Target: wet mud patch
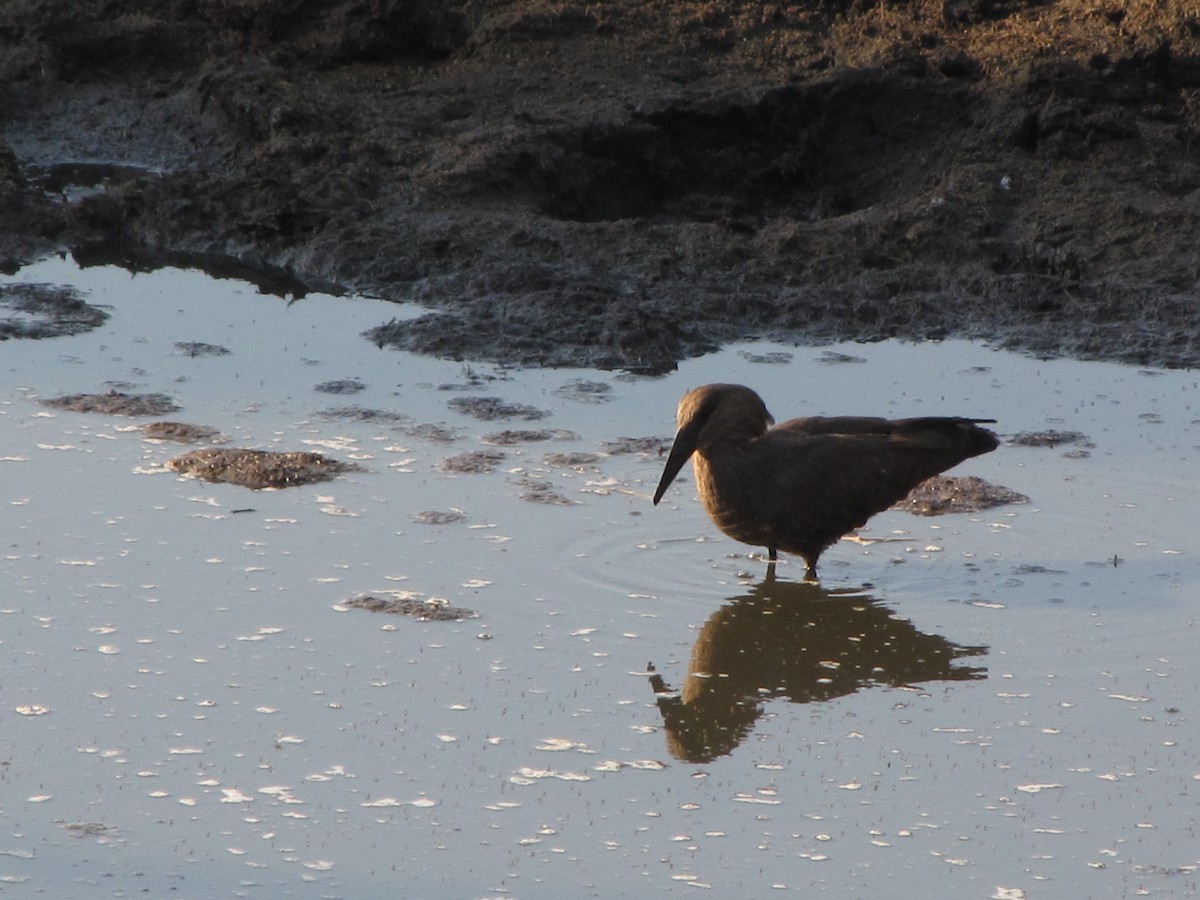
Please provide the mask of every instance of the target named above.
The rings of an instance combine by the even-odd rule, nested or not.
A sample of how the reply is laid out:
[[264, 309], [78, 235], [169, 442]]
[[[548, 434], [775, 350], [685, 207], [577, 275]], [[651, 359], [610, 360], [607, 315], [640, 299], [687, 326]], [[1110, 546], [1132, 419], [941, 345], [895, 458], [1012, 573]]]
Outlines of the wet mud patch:
[[947, 476], [939, 475], [922, 482], [903, 500], [893, 506], [893, 508], [924, 516], [974, 512], [1005, 505], [1028, 503], [1030, 498], [1004, 486], [996, 485], [975, 476]]
[[448, 510], [430, 510], [417, 512], [412, 515], [412, 519], [416, 524], [431, 525], [443, 525], [460, 523], [465, 521], [466, 517], [462, 510], [456, 509]]
[[397, 425], [408, 421], [410, 417], [390, 411], [353, 405], [338, 407], [332, 407], [317, 411], [314, 416], [325, 420], [346, 421], [367, 424], [376, 424]]
[[450, 399], [449, 404], [453, 409], [482, 421], [490, 421], [506, 419], [537, 420], [549, 415], [548, 411], [525, 404], [507, 402], [495, 397], [462, 397]]
[[1048, 447], [1052, 448], [1064, 445], [1074, 445], [1086, 449], [1093, 449], [1095, 445], [1086, 434], [1076, 431], [1060, 431], [1051, 429], [1046, 431], [1028, 432], [1022, 432], [1012, 435], [1007, 442], [1010, 446], [1025, 447]]
[[404, 427], [401, 431], [408, 436], [436, 443], [450, 443], [460, 439], [458, 429], [437, 423], [423, 423]]
[[181, 354], [190, 357], [213, 356], [224, 356], [232, 354], [230, 350], [222, 346], [203, 342], [188, 341], [186, 342], [177, 342], [173, 345]]
[[211, 443], [227, 443], [230, 437], [214, 427], [174, 421], [157, 421], [141, 426], [141, 430], [146, 440], [167, 441], [186, 444]]
[[338, 379], [323, 382], [314, 386], [314, 390], [322, 393], [343, 395], [357, 393], [365, 390], [366, 384], [357, 379]]
[[577, 402], [588, 403], [599, 403], [608, 402], [611, 398], [611, 385], [605, 382], [583, 379], [575, 379], [555, 389], [554, 394]]
[[486, 434], [481, 439], [483, 443], [505, 446], [527, 443], [540, 442], [551, 440], [574, 440], [578, 438], [577, 434], [569, 430], [559, 429], [521, 430], [507, 430]]
[[663, 455], [672, 442], [672, 437], [619, 437], [614, 440], [602, 442], [601, 447], [603, 452], [608, 455], [618, 455], [639, 454], [659, 456]]
[[529, 477], [523, 477], [514, 482], [521, 490], [520, 497], [523, 501], [549, 505], [575, 505], [577, 502], [556, 491], [552, 483]]
[[42, 405], [82, 413], [98, 413], [130, 417], [157, 416], [179, 411], [180, 407], [170, 396], [158, 393], [132, 394], [111, 390], [103, 394], [72, 394], [41, 400]]
[[108, 313], [87, 303], [73, 288], [41, 284], [0, 284], [0, 340], [12, 338], [39, 339], [78, 334], [92, 330], [108, 319]]
[[496, 450], [477, 450], [461, 453], [441, 460], [438, 465], [441, 470], [448, 472], [464, 474], [484, 474], [494, 471], [497, 466], [507, 456], [504, 452]]
[[759, 353], [742, 350], [738, 354], [743, 359], [751, 363], [772, 365], [777, 364], [787, 364], [793, 362], [794, 356], [792, 353], [784, 351], [773, 351], [765, 353]]
[[570, 468], [579, 470], [596, 467], [601, 459], [600, 455], [596, 453], [580, 451], [582, 452], [558, 453], [548, 453], [543, 458], [544, 465], [555, 468]]
[[451, 606], [448, 601], [432, 598], [425, 598], [419, 593], [408, 591], [385, 592], [364, 595], [344, 601], [341, 606], [352, 609], [362, 609], [371, 612], [411, 617], [421, 621], [460, 621], [479, 617], [479, 612], [467, 608]]
[[227, 483], [255, 489], [283, 488], [327, 481], [345, 472], [362, 470], [360, 466], [336, 460], [316, 453], [301, 451], [282, 452], [244, 449], [226, 449], [204, 448], [171, 459], [166, 465], [174, 471], [214, 483]]

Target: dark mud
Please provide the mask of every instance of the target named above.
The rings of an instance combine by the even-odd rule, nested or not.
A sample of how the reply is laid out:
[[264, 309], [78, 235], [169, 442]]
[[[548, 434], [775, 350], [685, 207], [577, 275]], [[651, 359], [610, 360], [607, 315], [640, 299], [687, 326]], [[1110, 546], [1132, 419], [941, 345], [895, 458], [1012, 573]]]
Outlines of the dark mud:
[[507, 429], [502, 431], [485, 434], [480, 440], [484, 443], [502, 446], [510, 446], [524, 443], [541, 442], [552, 440], [573, 440], [578, 438], [577, 434], [565, 429]]
[[1060, 431], [1052, 429], [1038, 432], [1023, 432], [1013, 435], [1008, 439], [1008, 443], [1013, 446], [1030, 447], [1055, 447], [1063, 445], [1078, 445], [1085, 448], [1091, 448], [1095, 446], [1085, 434], [1075, 431]]
[[418, 524], [431, 525], [441, 525], [461, 523], [465, 521], [465, 514], [460, 510], [453, 509], [449, 510], [433, 510], [416, 512], [412, 516], [413, 521]]
[[0, 284], [0, 340], [15, 338], [37, 339], [82, 333], [96, 328], [109, 317], [106, 312], [85, 302], [73, 288], [59, 286], [32, 284]]
[[436, 443], [449, 443], [461, 439], [458, 430], [441, 424], [433, 423], [420, 423], [402, 429], [403, 433], [409, 436]]
[[210, 356], [221, 356], [230, 355], [231, 351], [222, 346], [203, 342], [187, 341], [189, 342], [176, 342], [174, 347], [184, 355], [191, 357]]
[[233, 484], [254, 489], [283, 488], [327, 481], [345, 472], [361, 470], [358, 466], [332, 459], [316, 453], [296, 451], [284, 452], [238, 449], [222, 449], [204, 448], [170, 459], [167, 464], [172, 470], [212, 482]]
[[571, 452], [569, 453], [548, 453], [543, 458], [544, 464], [551, 467], [560, 468], [570, 468], [578, 470], [591, 470], [595, 468], [601, 459], [600, 454], [589, 452]]
[[395, 592], [395, 596], [385, 597], [365, 595], [343, 601], [342, 606], [387, 614], [407, 616], [423, 621], [458, 621], [479, 617], [479, 613], [471, 609], [451, 606], [442, 600], [426, 599], [412, 592]]
[[548, 416], [548, 412], [526, 404], [510, 403], [495, 397], [463, 397], [450, 400], [449, 405], [457, 411], [483, 421], [489, 421], [510, 419], [537, 420]]
[[366, 385], [362, 382], [356, 379], [339, 379], [320, 383], [314, 386], [315, 391], [323, 393], [336, 394], [340, 395], [357, 393], [365, 389]]
[[142, 426], [142, 431], [145, 438], [149, 440], [168, 441], [178, 443], [224, 443], [231, 439], [215, 427], [172, 421], [157, 421]]
[[566, 506], [573, 505], [577, 502], [556, 491], [552, 482], [544, 481], [535, 478], [523, 477], [516, 480], [515, 483], [521, 490], [520, 496], [523, 501], [541, 504]]
[[40, 401], [45, 405], [74, 412], [95, 413], [133, 417], [156, 416], [168, 414], [179, 410], [180, 406], [169, 396], [159, 393], [131, 394], [112, 390], [103, 394], [70, 394]]
[[322, 409], [314, 413], [316, 417], [326, 420], [338, 420], [369, 424], [399, 425], [410, 420], [409, 416], [391, 411], [355, 405]]
[[440, 469], [447, 472], [466, 474], [484, 474], [494, 471], [498, 464], [505, 459], [506, 455], [503, 451], [493, 450], [476, 450], [461, 453], [441, 460], [439, 464]]
[[1030, 502], [1028, 497], [1003, 486], [995, 485], [975, 476], [947, 476], [939, 475], [926, 480], [913, 489], [905, 499], [895, 504], [894, 508], [925, 516], [931, 516], [955, 513], [977, 512], [1000, 506]]
[[1196, 313], [1200, 258], [1200, 15], [1186, 3], [1095, 4], [1092, 0], [837, 2], [762, 5], [723, 0], [697, 4], [539, 0], [296, 3], [289, 0], [187, 4], [127, 0], [10, 0], [0, 8], [0, 271], [61, 247], [85, 261], [145, 266], [167, 258], [274, 273], [282, 291], [340, 287], [436, 307], [422, 319], [381, 323], [369, 336], [377, 342], [450, 357], [661, 371], [730, 339], [759, 336], [806, 342], [966, 336], [1030, 351], [1174, 366], [1200, 364]]

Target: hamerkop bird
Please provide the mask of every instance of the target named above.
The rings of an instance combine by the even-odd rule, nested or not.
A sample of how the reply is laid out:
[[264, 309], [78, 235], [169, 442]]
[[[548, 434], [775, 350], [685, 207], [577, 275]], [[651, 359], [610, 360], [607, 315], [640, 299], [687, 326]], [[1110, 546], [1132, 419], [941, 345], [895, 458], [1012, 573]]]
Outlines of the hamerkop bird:
[[801, 555], [807, 564], [806, 578], [816, 579], [816, 562], [823, 551], [845, 534], [865, 524], [870, 517], [904, 498], [916, 485], [966, 459], [997, 448], [997, 435], [977, 425], [996, 420], [947, 417], [926, 417], [896, 420], [868, 417], [817, 417], [792, 419], [768, 430], [775, 423], [761, 398], [751, 388], [730, 384], [711, 384], [692, 389], [681, 399], [677, 414], [678, 430], [653, 501], [656, 505], [689, 457], [693, 457], [697, 488], [706, 510], [721, 531], [740, 542], [766, 547], [773, 562], [779, 549]]

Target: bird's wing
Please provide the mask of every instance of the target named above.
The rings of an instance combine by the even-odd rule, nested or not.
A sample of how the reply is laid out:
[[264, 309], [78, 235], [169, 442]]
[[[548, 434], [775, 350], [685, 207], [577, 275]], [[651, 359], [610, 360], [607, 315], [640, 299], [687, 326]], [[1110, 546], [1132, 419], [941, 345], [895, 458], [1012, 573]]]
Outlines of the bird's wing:
[[972, 433], [991, 434], [958, 419], [897, 421], [841, 418], [836, 420], [796, 420], [800, 425], [785, 422], [758, 442], [756, 464], [769, 474], [773, 494], [769, 501], [775, 516], [786, 517], [801, 511], [804, 517], [847, 531], [860, 526], [871, 516], [902, 500], [917, 484], [984, 449], [975, 449], [975, 443], [987, 440]]

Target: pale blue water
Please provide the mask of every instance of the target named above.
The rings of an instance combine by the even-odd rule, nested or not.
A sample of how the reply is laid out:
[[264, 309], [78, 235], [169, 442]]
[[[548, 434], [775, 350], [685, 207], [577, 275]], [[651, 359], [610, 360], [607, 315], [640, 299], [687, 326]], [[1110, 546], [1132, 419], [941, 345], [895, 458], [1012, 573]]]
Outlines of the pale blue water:
[[[1063, 897], [1186, 896], [1196, 891], [1200, 732], [1193, 698], [1200, 675], [1195, 471], [1200, 454], [1197, 375], [1026, 358], [963, 342], [819, 348], [737, 345], [656, 379], [593, 371], [502, 370], [379, 350], [359, 332], [412, 308], [315, 294], [290, 304], [243, 284], [172, 269], [142, 276], [50, 259], [10, 279], [78, 285], [113, 314], [101, 330], [77, 337], [0, 343], [0, 503], [6, 511], [0, 599], [0, 894], [19, 896], [473, 897], [658, 896], [711, 887], [714, 896]], [[761, 583], [765, 565], [712, 528], [686, 480], [652, 507], [661, 461], [652, 454], [603, 457], [593, 471], [546, 466], [545, 452], [590, 451], [619, 436], [671, 436], [676, 400], [689, 386], [721, 379], [757, 388], [777, 418], [819, 413], [992, 415], [1001, 431], [1078, 430], [1092, 437], [1090, 456], [1008, 446], [959, 468], [1030, 495], [1030, 504], [931, 520], [893, 511], [871, 521], [868, 545], [844, 542], [822, 557], [824, 587], [858, 592], [836, 601], [874, 609], [884, 641], [843, 633], [868, 672], [893, 666], [889, 645], [987, 647], [953, 665], [986, 667], [986, 677], [892, 686], [879, 674], [827, 700], [794, 703], [807, 683], [840, 678], [839, 659], [790, 657], [795, 614], [750, 649], [745, 681], [776, 681], [742, 706], [749, 724], [728, 753], [705, 763], [683, 760], [647, 682], [646, 662], [679, 689], [704, 622]], [[259, 493], [181, 478], [161, 467], [185, 446], [145, 442], [130, 419], [52, 411], [35, 398], [109, 388], [171, 393], [184, 407], [174, 418], [221, 428], [240, 447], [323, 450], [367, 469], [318, 486]], [[517, 446], [491, 475], [446, 475], [436, 464], [503, 427], [573, 430], [578, 438]], [[341, 607], [345, 598], [391, 589], [444, 599], [482, 614], [462, 623], [424, 623]], [[353, 403], [459, 429], [463, 439], [445, 446], [380, 425], [320, 419], [319, 410]], [[477, 422], [447, 405], [463, 393], [534, 405], [552, 414], [540, 423]], [[525, 480], [546, 481], [573, 506], [524, 502]], [[562, 389], [579, 378], [610, 385], [607, 402], [583, 402]], [[316, 383], [356, 377], [368, 388], [348, 397], [314, 392]], [[173, 347], [178, 340], [225, 345], [230, 356], [188, 357]], [[462, 509], [460, 524], [418, 525], [415, 512]], [[822, 363], [830, 349], [863, 362]], [[778, 577], [795, 582], [803, 569], [785, 564]], [[758, 593], [808, 603], [769, 586]]]

